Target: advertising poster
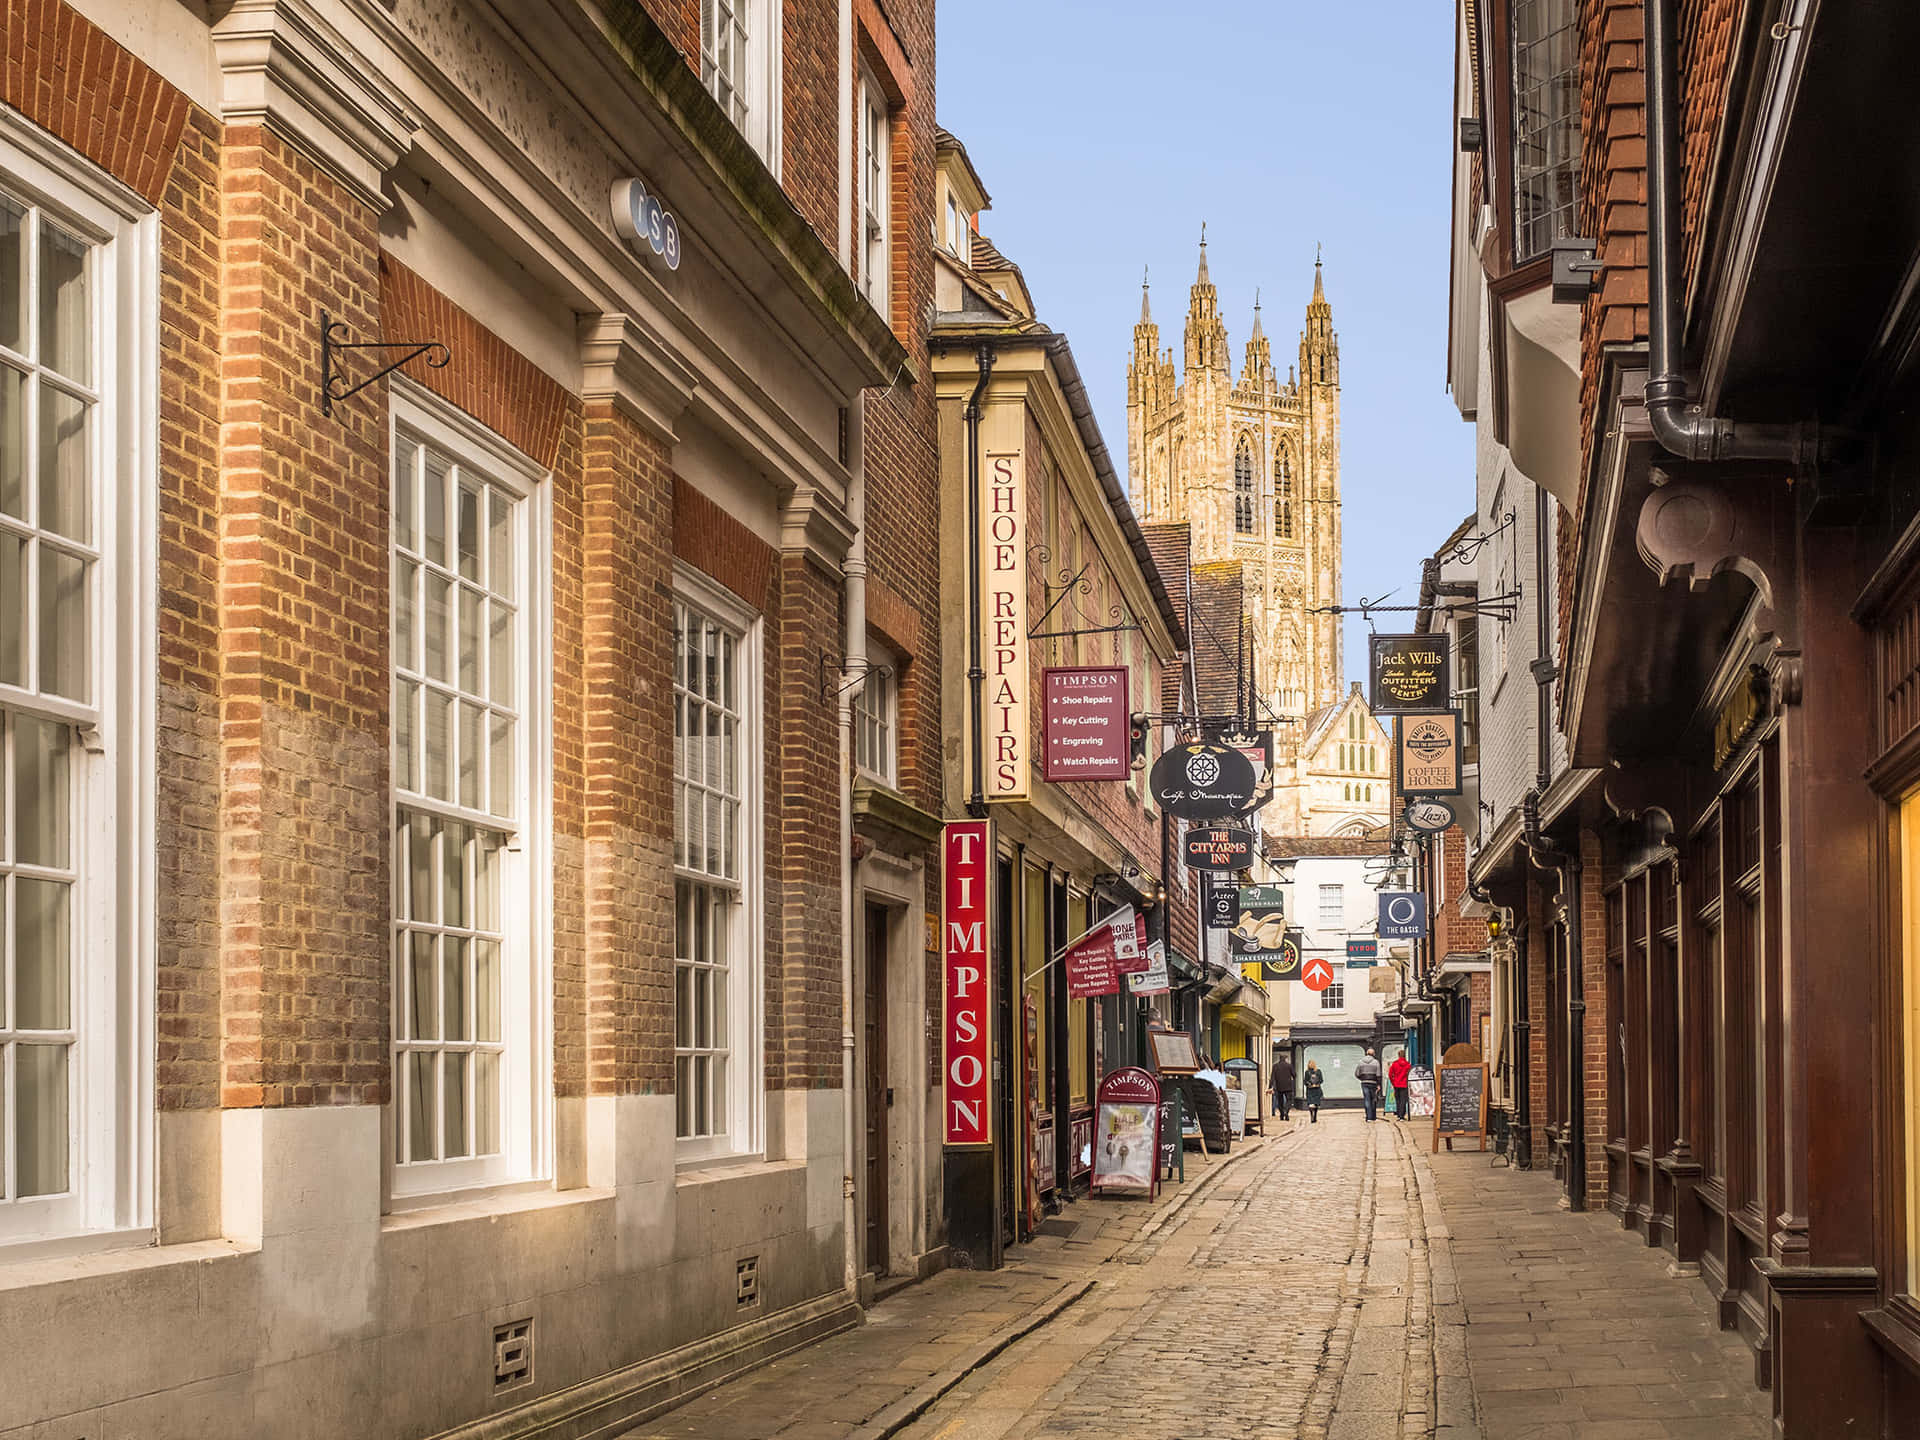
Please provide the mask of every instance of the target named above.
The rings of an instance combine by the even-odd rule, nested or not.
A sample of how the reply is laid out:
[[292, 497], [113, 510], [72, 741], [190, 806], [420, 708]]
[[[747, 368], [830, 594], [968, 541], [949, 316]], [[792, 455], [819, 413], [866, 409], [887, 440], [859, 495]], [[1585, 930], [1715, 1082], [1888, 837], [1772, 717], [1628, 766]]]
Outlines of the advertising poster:
[[1158, 1124], [1160, 1099], [1158, 1082], [1146, 1071], [1132, 1067], [1116, 1071], [1101, 1083], [1097, 1100], [1092, 1188], [1097, 1193], [1134, 1193], [1151, 1196], [1157, 1187]]
[[1148, 964], [1145, 970], [1130, 974], [1128, 978], [1128, 988], [1134, 996], [1147, 996], [1169, 993], [1170, 983], [1165, 946], [1161, 942], [1155, 941], [1148, 946], [1147, 953]]

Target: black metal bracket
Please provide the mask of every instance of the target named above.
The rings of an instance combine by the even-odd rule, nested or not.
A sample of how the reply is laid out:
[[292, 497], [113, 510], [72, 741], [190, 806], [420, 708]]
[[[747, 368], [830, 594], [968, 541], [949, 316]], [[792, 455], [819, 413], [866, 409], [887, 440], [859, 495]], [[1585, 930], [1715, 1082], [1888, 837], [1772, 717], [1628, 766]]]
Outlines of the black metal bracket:
[[[1137, 621], [1132, 620], [1100, 627], [1078, 628], [1048, 631], [1040, 628], [1068, 597], [1076, 593], [1086, 595], [1092, 592], [1092, 583], [1087, 577], [1093, 561], [1083, 564], [1077, 573], [1070, 576], [1062, 569], [1058, 589], [1045, 579], [1044, 568], [1051, 564], [1051, 550], [1045, 545], [1030, 547], [1029, 553], [1034, 555], [1043, 567], [1043, 587], [1053, 597], [1026, 637], [1031, 640], [1123, 633], [1139, 631], [1141, 627]], [[1108, 619], [1117, 619], [1123, 612], [1121, 606], [1110, 606]]]
[[[430, 368], [445, 368], [451, 361], [451, 351], [444, 343], [435, 341], [352, 342], [344, 338], [350, 333], [345, 323], [334, 319], [324, 308], [320, 313], [322, 333], [321, 347], [322, 379], [320, 403], [323, 415], [332, 416], [334, 404], [342, 401], [424, 354]], [[406, 350], [406, 354], [354, 384], [348, 384], [345, 376], [336, 371], [335, 352], [356, 351], [387, 351]]]
[[894, 672], [891, 667], [873, 664], [870, 659], [859, 675], [842, 683], [835, 684], [835, 673], [845, 673], [846, 668], [844, 660], [836, 662], [830, 653], [822, 652], [819, 656], [819, 697], [822, 704], [834, 701], [843, 693], [864, 682], [867, 677], [874, 674], [891, 677]]

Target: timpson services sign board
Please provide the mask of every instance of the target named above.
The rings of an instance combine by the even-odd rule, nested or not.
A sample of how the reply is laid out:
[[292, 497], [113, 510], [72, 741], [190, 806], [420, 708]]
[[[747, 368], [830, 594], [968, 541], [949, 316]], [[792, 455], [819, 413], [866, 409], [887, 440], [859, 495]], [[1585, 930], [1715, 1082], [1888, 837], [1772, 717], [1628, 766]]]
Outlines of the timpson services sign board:
[[1126, 667], [1088, 667], [1084, 668], [1048, 668], [1043, 673], [1043, 778], [1050, 782], [1126, 780], [1131, 774], [1131, 723]]
[[943, 962], [942, 1056], [944, 1060], [942, 1106], [944, 1143], [949, 1146], [984, 1146], [992, 1144], [990, 942], [992, 931], [991, 899], [994, 852], [991, 821], [966, 821], [945, 824], [942, 839], [942, 908], [940, 933]]
[[981, 654], [985, 673], [982, 789], [987, 800], [1026, 800], [1030, 792], [1029, 628], [1027, 619], [1026, 506], [1023, 453], [1019, 449], [985, 450], [982, 458], [980, 551], [981, 601]]
[[1449, 642], [1445, 635], [1374, 635], [1369, 637], [1370, 707], [1375, 716], [1412, 714], [1444, 711], [1451, 707]]

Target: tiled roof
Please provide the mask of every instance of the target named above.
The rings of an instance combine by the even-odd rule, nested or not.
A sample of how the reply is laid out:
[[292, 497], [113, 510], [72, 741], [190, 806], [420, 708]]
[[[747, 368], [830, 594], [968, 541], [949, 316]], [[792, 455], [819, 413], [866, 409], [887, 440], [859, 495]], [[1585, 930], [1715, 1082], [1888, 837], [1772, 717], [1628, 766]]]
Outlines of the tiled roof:
[[1381, 827], [1378, 837], [1314, 836], [1267, 836], [1266, 853], [1270, 859], [1329, 857], [1369, 857], [1387, 854], [1391, 845], [1386, 837], [1386, 827]]
[[1183, 629], [1187, 623], [1187, 577], [1191, 564], [1190, 523], [1182, 521], [1142, 524], [1141, 530], [1165, 585], [1176, 615]]
[[1189, 626], [1195, 666], [1200, 714], [1218, 716], [1240, 713], [1244, 689], [1241, 669], [1248, 646], [1243, 567], [1237, 560], [1193, 566], [1192, 573], [1191, 622]]

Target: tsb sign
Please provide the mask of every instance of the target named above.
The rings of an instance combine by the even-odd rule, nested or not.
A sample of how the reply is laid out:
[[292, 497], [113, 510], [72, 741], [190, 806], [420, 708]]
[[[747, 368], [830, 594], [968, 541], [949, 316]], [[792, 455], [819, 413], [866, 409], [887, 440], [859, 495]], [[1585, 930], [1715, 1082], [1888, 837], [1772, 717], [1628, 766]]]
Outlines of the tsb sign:
[[681, 236], [677, 220], [638, 179], [626, 178], [614, 182], [611, 196], [612, 216], [616, 231], [637, 250], [644, 248], [663, 260], [669, 270], [678, 270], [681, 258]]
[[951, 822], [944, 827], [942, 844], [943, 1042], [944, 1071], [943, 1116], [944, 1143], [951, 1146], [991, 1145], [989, 969], [993, 851], [990, 821]]

